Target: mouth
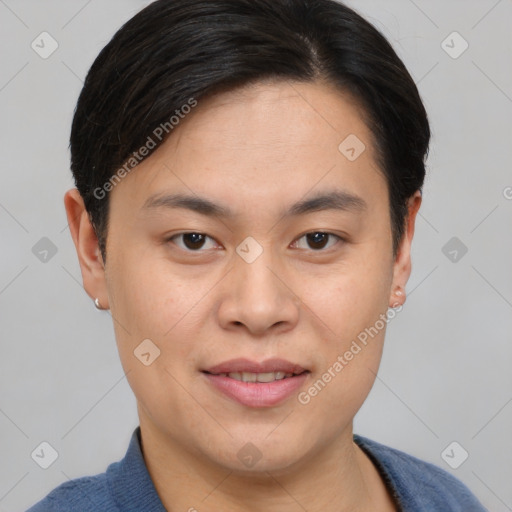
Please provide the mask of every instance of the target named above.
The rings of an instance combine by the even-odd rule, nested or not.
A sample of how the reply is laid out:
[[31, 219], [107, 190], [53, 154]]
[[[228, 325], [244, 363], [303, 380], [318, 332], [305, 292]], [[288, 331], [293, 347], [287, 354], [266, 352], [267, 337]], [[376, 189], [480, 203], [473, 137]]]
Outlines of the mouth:
[[226, 374], [242, 374], [246, 373], [251, 374], [284, 374], [283, 376], [279, 375], [278, 380], [290, 375], [297, 375], [309, 370], [296, 363], [293, 363], [285, 359], [275, 358], [268, 359], [262, 362], [253, 361], [245, 358], [240, 358], [227, 361], [208, 368], [202, 371], [213, 375]]
[[306, 370], [297, 373], [291, 372], [278, 371], [274, 372], [263, 372], [259, 373], [253, 372], [229, 372], [215, 373], [204, 371], [206, 374], [224, 377], [228, 377], [235, 380], [243, 382], [260, 383], [267, 383], [290, 378], [300, 375], [304, 373], [310, 373]]
[[279, 404], [288, 398], [303, 385], [311, 371], [299, 365], [282, 359], [271, 359], [260, 363], [244, 359], [235, 359], [215, 366], [202, 371], [210, 384], [225, 396], [243, 405], [250, 407], [271, 407]]

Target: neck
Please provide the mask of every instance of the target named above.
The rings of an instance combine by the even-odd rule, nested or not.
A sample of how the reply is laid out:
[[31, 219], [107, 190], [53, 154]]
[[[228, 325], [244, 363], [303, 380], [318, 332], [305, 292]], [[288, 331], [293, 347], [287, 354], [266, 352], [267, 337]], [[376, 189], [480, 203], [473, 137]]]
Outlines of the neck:
[[353, 441], [351, 423], [341, 434], [334, 443], [317, 451], [306, 460], [300, 460], [282, 470], [242, 472], [224, 467], [192, 450], [160, 431], [145, 417], [141, 415], [140, 421], [143, 455], [150, 475], [164, 507], [169, 511], [214, 512], [221, 510], [225, 512], [259, 512], [277, 510], [281, 512], [295, 512], [302, 509], [311, 512], [373, 511], [396, 510], [373, 464]]

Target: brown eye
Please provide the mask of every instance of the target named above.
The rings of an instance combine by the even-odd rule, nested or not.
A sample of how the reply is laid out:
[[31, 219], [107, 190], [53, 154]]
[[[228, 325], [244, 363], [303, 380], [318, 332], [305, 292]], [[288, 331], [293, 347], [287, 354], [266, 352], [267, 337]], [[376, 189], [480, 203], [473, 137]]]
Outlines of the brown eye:
[[306, 239], [307, 247], [298, 247], [301, 248], [312, 249], [316, 251], [324, 249], [332, 239], [334, 242], [330, 244], [329, 248], [342, 238], [338, 236], [331, 233], [321, 232], [312, 232], [306, 234], [299, 238], [296, 244], [299, 244], [299, 240]]
[[190, 249], [197, 249], [201, 248], [204, 244], [205, 238], [205, 236], [199, 233], [188, 233], [183, 235], [183, 240], [186, 247]]
[[[169, 239], [179, 247], [185, 250], [195, 252], [200, 252], [199, 249], [203, 249], [208, 239], [214, 241], [210, 237], [204, 234], [195, 232], [189, 233], [182, 233], [175, 235]], [[182, 239], [180, 244], [178, 240]]]
[[329, 235], [325, 233], [317, 232], [309, 234], [306, 235], [306, 236], [308, 244], [314, 249], [320, 249], [324, 248], [328, 240]]

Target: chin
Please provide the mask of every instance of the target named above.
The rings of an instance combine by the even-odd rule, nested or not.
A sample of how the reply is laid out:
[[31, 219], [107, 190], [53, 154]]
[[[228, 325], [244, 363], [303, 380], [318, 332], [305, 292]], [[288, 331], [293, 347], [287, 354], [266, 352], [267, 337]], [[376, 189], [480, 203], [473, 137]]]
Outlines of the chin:
[[230, 446], [219, 447], [221, 451], [211, 455], [216, 463], [241, 476], [261, 477], [268, 478], [267, 472], [285, 472], [300, 462], [306, 454], [303, 442], [291, 443], [284, 443], [282, 438], [271, 441], [263, 436], [250, 440], [251, 436], [244, 436], [242, 440], [236, 437], [230, 440]]

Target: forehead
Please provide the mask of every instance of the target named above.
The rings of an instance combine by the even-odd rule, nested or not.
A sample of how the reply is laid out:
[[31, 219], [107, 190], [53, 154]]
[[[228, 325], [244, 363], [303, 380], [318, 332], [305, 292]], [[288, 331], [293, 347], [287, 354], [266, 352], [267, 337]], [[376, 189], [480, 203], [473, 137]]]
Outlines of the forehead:
[[182, 118], [169, 137], [152, 155], [136, 167], [111, 194], [115, 197], [123, 188], [128, 189], [134, 203], [142, 206], [149, 196], [169, 188], [205, 195], [213, 191], [219, 199], [229, 199], [226, 194], [235, 190], [263, 200], [273, 193], [302, 195], [317, 185], [342, 185], [357, 194], [357, 189], [373, 182], [380, 187], [385, 184], [375, 162], [373, 137], [364, 120], [364, 112], [352, 96], [326, 84], [288, 82], [283, 81], [258, 83], [201, 100], [191, 112]]
[[[350, 94], [325, 83], [306, 83], [286, 81], [266, 81], [253, 84], [200, 101], [197, 109], [181, 124], [180, 139], [187, 138], [194, 144], [209, 145], [209, 149], [220, 150], [227, 147], [235, 148], [237, 145], [255, 151], [282, 146], [328, 146], [337, 143], [340, 138], [353, 133], [370, 143], [371, 134], [364, 121], [364, 112], [357, 100]], [[177, 139], [169, 138], [169, 146], [176, 146]], [[228, 146], [216, 146], [219, 141], [226, 142]], [[216, 126], [212, 134], [212, 126]]]

